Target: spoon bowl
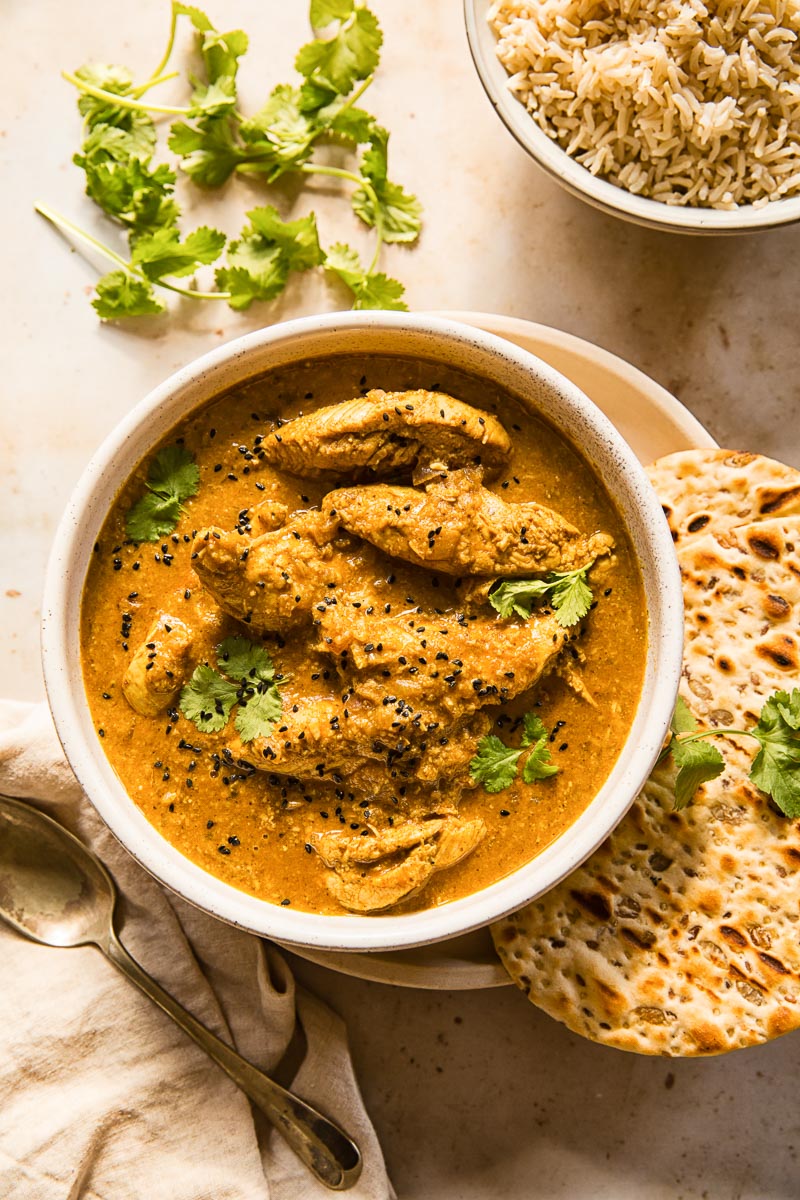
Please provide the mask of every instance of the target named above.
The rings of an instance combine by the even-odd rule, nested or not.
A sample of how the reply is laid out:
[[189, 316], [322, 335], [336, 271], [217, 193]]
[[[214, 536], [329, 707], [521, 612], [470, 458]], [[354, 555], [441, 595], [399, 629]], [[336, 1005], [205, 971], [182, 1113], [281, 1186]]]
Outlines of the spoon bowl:
[[117, 893], [112, 877], [97, 857], [66, 829], [31, 806], [0, 795], [0, 918], [21, 934], [41, 944], [60, 948], [94, 944], [120, 971], [194, 1039], [263, 1112], [321, 1183], [332, 1190], [344, 1190], [355, 1184], [363, 1167], [356, 1144], [332, 1121], [270, 1079], [202, 1025], [150, 977], [126, 951], [115, 931], [114, 915]]
[[59, 947], [74, 947], [98, 942], [111, 923], [114, 905], [114, 884], [102, 864], [65, 830], [27, 805], [2, 799], [0, 803], [0, 916], [19, 932], [39, 943]]

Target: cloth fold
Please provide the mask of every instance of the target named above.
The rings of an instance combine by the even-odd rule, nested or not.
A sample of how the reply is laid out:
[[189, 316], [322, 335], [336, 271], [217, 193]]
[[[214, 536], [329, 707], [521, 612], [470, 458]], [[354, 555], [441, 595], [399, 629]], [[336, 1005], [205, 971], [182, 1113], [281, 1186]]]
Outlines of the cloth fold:
[[[329, 1195], [222, 1071], [171, 1021], [114, 969], [95, 948], [54, 949], [33, 944], [0, 923], [0, 1195], [6, 1200], [298, 1200], [318, 1200]], [[287, 1086], [338, 1121], [358, 1143], [364, 1159], [364, 1174], [349, 1194], [356, 1200], [390, 1200], [393, 1196], [376, 1135], [365, 1109], [353, 1071], [344, 1023], [328, 1006], [296, 985], [286, 960], [274, 946], [205, 915], [161, 887], [124, 850], [99, 819], [65, 762], [47, 707], [0, 700], [0, 792], [29, 800], [91, 846], [111, 870], [121, 896], [121, 938], [135, 959], [201, 1021], [268, 1073], [302, 1058]]]

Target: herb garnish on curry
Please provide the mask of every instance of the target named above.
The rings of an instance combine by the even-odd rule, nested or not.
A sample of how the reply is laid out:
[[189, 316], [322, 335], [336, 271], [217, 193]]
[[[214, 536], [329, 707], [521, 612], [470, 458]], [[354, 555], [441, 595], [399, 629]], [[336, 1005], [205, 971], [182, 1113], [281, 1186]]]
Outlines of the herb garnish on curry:
[[521, 866], [566, 829], [599, 791], [625, 740], [641, 690], [648, 629], [639, 569], [621, 519], [592, 469], [562, 437], [502, 389], [453, 368], [376, 355], [311, 361], [274, 371], [230, 391], [184, 420], [127, 481], [105, 521], [87, 576], [82, 607], [82, 654], [87, 695], [104, 750], [130, 795], [165, 838], [207, 871], [263, 899], [309, 911], [373, 913], [435, 906], [480, 889]]

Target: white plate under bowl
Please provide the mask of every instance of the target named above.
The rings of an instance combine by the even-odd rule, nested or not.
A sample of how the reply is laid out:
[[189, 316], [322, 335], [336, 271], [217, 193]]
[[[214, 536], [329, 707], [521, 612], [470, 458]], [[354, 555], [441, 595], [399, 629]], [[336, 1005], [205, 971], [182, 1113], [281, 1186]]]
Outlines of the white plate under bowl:
[[[578, 337], [532, 322], [500, 315], [452, 311], [435, 314], [470, 324], [512, 341], [545, 361], [575, 383], [608, 416], [644, 464], [667, 454], [690, 448], [714, 448], [718, 443], [677, 399], [648, 376], [616, 356]], [[342, 973], [367, 980], [402, 986], [428, 989], [471, 990], [512, 984], [494, 951], [488, 927], [432, 945], [391, 952], [341, 953], [286, 947], [299, 956]]]
[[800, 220], [800, 196], [777, 200], [758, 208], [746, 203], [731, 211], [697, 206], [678, 206], [639, 196], [595, 175], [569, 155], [541, 129], [525, 106], [508, 87], [509, 76], [496, 54], [496, 38], [486, 19], [491, 0], [464, 0], [464, 14], [468, 41], [477, 72], [489, 99], [505, 126], [536, 163], [570, 193], [606, 213], [649, 228], [686, 234], [728, 235], [746, 233], [792, 224]]

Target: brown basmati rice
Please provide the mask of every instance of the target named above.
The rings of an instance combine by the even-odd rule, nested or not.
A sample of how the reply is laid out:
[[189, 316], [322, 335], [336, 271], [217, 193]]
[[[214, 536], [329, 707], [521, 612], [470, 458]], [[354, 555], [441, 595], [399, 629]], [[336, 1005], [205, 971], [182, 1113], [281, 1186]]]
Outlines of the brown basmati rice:
[[545, 133], [590, 171], [635, 194], [673, 205], [734, 209], [745, 203], [759, 208], [771, 201], [800, 193], [800, 0], [728, 0], [705, 4], [697, 0], [493, 0], [487, 18], [498, 36], [497, 55], [511, 76], [509, 85]]

